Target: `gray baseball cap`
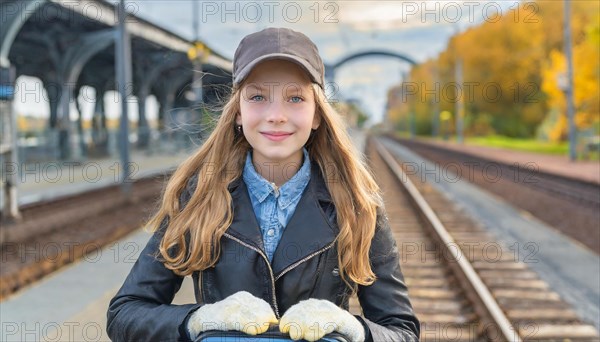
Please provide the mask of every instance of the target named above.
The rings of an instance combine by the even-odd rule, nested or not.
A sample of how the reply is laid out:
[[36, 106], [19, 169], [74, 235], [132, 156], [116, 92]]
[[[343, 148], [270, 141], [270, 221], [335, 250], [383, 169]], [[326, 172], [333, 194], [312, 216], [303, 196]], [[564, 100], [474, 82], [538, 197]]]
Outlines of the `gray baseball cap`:
[[234, 86], [239, 85], [250, 73], [253, 68], [258, 64], [263, 61], [275, 59], [287, 60], [295, 63], [302, 67], [308, 74], [313, 82], [318, 84], [322, 89], [324, 84], [324, 65], [315, 44], [305, 35], [299, 32], [285, 28], [267, 28], [262, 30], [248, 35], [243, 38], [239, 44], [235, 52], [233, 62], [233, 82]]

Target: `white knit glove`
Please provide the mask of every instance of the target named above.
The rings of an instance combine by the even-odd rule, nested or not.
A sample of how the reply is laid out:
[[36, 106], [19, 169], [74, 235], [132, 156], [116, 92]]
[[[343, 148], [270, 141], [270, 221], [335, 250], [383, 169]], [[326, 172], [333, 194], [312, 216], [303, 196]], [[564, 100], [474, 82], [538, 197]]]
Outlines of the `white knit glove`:
[[207, 304], [199, 308], [191, 315], [187, 325], [188, 332], [193, 341], [201, 332], [209, 330], [222, 330], [220, 331], [234, 330], [241, 331], [247, 334], [254, 335], [261, 334], [268, 330], [270, 323], [277, 324], [278, 321], [273, 311], [268, 303], [262, 299], [254, 296], [248, 292], [244, 291], [240, 291], [220, 301], [213, 304]]
[[304, 339], [308, 341], [317, 341], [327, 334], [336, 331], [347, 337], [353, 342], [364, 342], [365, 338], [365, 333], [364, 328], [357, 318], [345, 310], [340, 308], [330, 301], [310, 298], [306, 300], [301, 301], [288, 309], [279, 322], [279, 328], [281, 332], [289, 334], [290, 338], [294, 340]]

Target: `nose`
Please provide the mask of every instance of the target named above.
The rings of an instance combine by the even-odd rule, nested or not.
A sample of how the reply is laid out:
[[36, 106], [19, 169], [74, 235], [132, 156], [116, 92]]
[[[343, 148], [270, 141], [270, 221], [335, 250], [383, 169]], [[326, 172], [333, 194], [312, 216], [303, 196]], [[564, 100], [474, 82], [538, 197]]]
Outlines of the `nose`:
[[283, 123], [287, 121], [287, 115], [285, 111], [285, 107], [281, 98], [277, 98], [277, 96], [270, 99], [270, 104], [268, 107], [266, 115], [266, 120], [271, 123]]

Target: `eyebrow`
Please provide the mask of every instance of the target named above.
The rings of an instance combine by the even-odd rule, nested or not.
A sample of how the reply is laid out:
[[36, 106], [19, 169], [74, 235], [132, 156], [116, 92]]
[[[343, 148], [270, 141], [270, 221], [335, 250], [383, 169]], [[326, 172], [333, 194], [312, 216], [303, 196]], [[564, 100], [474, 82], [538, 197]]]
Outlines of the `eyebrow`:
[[[297, 84], [293, 85], [289, 85], [287, 86], [283, 89], [285, 92], [287, 96], [291, 93], [301, 93], [308, 92], [312, 89], [308, 86]], [[245, 86], [245, 91], [249, 91], [256, 90], [262, 92], [260, 93], [269, 91], [272, 87], [268, 86], [261, 86], [260, 83], [251, 83]]]
[[[246, 86], [247, 90], [248, 88], [252, 88], [257, 90], [261, 90], [266, 89], [264, 88], [258, 84], [256, 83], [251, 83]], [[269, 88], [267, 87], [266, 87], [267, 90]]]

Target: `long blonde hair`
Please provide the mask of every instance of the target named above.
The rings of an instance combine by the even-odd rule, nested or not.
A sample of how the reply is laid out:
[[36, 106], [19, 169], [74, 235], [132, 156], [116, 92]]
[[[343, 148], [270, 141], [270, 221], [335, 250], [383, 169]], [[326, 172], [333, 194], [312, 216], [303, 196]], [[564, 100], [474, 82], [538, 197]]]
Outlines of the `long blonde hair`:
[[[232, 198], [227, 186], [241, 175], [246, 154], [251, 147], [243, 135], [235, 132], [235, 119], [240, 110], [241, 86], [234, 89], [223, 109], [215, 128], [199, 149], [179, 166], [167, 183], [159, 209], [146, 224], [150, 231], [156, 231], [164, 223], [168, 224], [160, 244], [160, 254], [165, 267], [182, 276], [214, 266], [220, 257], [220, 240], [232, 222]], [[337, 242], [339, 270], [343, 280], [355, 293], [357, 284], [369, 285], [377, 279], [370, 266], [369, 251], [376, 227], [378, 210], [384, 209], [379, 188], [348, 134], [343, 119], [329, 103], [322, 89], [318, 85], [312, 84], [316, 103], [316, 115], [320, 115], [321, 123], [306, 144], [311, 162], [318, 164], [337, 211], [337, 221], [340, 231]], [[197, 174], [196, 188], [184, 208], [179, 208], [179, 199], [189, 179]], [[346, 274], [355, 284], [351, 285], [346, 278]]]

